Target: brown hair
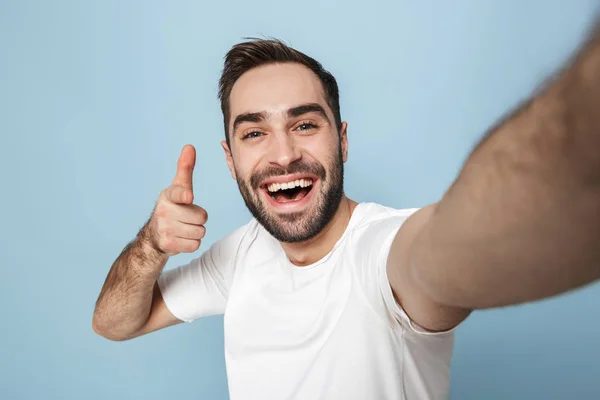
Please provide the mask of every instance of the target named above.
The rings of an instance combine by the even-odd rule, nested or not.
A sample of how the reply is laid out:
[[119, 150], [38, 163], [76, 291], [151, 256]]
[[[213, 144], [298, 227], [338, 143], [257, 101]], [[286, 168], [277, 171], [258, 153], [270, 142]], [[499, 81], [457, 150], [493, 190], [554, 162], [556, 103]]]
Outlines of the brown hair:
[[219, 97], [224, 120], [225, 133], [227, 144], [230, 144], [228, 128], [228, 124], [230, 117], [229, 101], [232, 88], [236, 81], [246, 72], [254, 68], [268, 64], [283, 63], [298, 63], [308, 68], [318, 77], [322, 84], [326, 100], [333, 113], [337, 129], [341, 129], [341, 120], [338, 85], [333, 75], [324, 68], [318, 61], [288, 46], [280, 40], [274, 39], [261, 39], [249, 38], [251, 40], [234, 45], [225, 57], [224, 67], [219, 82]]

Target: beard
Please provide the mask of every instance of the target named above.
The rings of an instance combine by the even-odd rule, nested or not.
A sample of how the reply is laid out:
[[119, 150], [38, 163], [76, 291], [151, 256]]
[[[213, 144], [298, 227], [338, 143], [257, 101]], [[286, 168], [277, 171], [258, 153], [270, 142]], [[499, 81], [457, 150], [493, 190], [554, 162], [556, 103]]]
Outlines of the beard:
[[[253, 174], [248, 181], [239, 178], [239, 173], [237, 181], [240, 192], [245, 203], [252, 216], [278, 241], [288, 243], [297, 243], [312, 239], [324, 229], [332, 219], [336, 212], [343, 196], [343, 161], [341, 149], [341, 145], [338, 145], [338, 152], [331, 163], [331, 167], [327, 170], [318, 162], [297, 161], [290, 165], [287, 169], [271, 166]], [[270, 177], [279, 176], [294, 173], [302, 173], [315, 174], [319, 179], [319, 193], [313, 193], [312, 205], [306, 211], [280, 214], [271, 211], [259, 195], [260, 183]], [[317, 190], [313, 183], [311, 190]]]

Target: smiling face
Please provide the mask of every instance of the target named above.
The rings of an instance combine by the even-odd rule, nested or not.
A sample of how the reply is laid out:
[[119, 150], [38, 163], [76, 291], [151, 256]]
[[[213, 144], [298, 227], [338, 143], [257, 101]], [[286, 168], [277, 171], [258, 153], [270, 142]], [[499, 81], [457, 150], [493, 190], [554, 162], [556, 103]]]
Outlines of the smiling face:
[[343, 196], [343, 164], [347, 158], [347, 138], [345, 121], [338, 132], [332, 112], [327, 103], [320, 80], [312, 71], [300, 64], [291, 63], [265, 65], [249, 70], [236, 81], [230, 95], [230, 119], [228, 123], [230, 147], [226, 142], [222, 142], [229, 168], [251, 213], [268, 232], [281, 242], [301, 242], [315, 237], [333, 218]]

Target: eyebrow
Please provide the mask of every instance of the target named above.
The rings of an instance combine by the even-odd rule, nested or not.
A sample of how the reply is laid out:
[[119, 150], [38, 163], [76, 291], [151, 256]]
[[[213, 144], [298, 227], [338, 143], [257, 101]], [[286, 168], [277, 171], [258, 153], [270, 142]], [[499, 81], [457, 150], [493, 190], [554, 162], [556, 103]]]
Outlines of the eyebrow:
[[256, 123], [264, 121], [266, 118], [266, 113], [264, 112], [258, 112], [254, 113], [244, 113], [237, 116], [236, 117], [233, 124], [233, 132], [235, 132], [236, 128], [241, 124], [245, 122], [249, 122]]
[[[295, 118], [305, 114], [313, 112], [318, 114], [324, 118], [330, 123], [330, 121], [323, 107], [316, 103], [309, 103], [296, 106], [291, 108], [287, 110], [287, 116], [290, 118]], [[264, 112], [256, 112], [252, 113], [244, 113], [237, 116], [236, 117], [233, 124], [233, 132], [235, 132], [236, 128], [241, 124], [245, 122], [257, 123], [265, 120], [268, 115]]]
[[320, 115], [324, 118], [329, 122], [330, 122], [328, 117], [323, 107], [316, 103], [308, 103], [291, 108], [287, 111], [288, 117], [294, 118], [312, 112], [314, 112]]

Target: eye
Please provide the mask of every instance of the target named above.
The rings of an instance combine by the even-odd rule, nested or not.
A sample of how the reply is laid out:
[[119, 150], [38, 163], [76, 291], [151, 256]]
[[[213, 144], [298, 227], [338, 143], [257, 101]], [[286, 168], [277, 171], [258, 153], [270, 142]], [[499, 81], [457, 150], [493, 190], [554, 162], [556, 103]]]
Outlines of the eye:
[[296, 130], [303, 131], [312, 130], [310, 129], [315, 129], [316, 127], [317, 126], [312, 123], [308, 122], [302, 122], [296, 129]]
[[242, 137], [243, 140], [250, 139], [255, 139], [263, 135], [263, 133], [258, 131], [253, 131], [246, 134]]

